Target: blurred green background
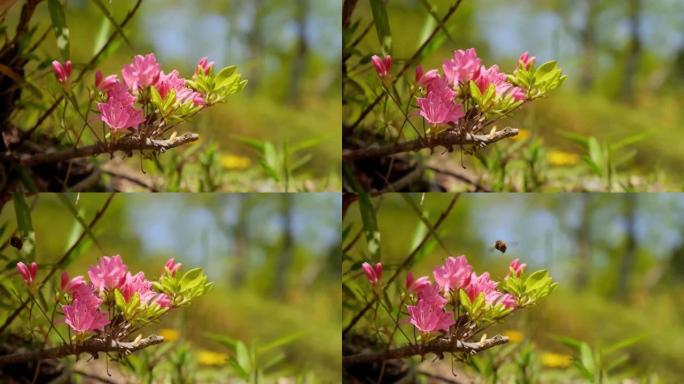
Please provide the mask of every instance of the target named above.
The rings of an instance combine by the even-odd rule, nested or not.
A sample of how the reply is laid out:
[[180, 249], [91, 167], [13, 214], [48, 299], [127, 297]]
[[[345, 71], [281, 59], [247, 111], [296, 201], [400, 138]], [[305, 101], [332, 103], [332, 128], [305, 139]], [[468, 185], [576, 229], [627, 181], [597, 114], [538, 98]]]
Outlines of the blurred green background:
[[[540, 137], [546, 146], [550, 164], [566, 169], [580, 163], [584, 151], [576, 144], [559, 133], [566, 132], [595, 136], [600, 143], [614, 143], [623, 138], [644, 133], [645, 138], [628, 146], [623, 155], [630, 160], [620, 169], [630, 175], [643, 177], [640, 188], [667, 190], [682, 190], [682, 185], [684, 130], [682, 100], [684, 96], [684, 3], [677, 0], [526, 0], [520, 1], [483, 0], [479, 1], [463, 1], [448, 23], [449, 37], [440, 32], [426, 50], [422, 62], [424, 68], [439, 68], [454, 50], [474, 47], [487, 67], [497, 63], [505, 71], [512, 71], [519, 55], [526, 50], [537, 57], [537, 64], [556, 59], [568, 77], [566, 83], [546, 99], [533, 103], [514, 114], [512, 120], [500, 122], [499, 127], [509, 125], [529, 131], [532, 137]], [[411, 1], [390, 1], [387, 5], [390, 26], [392, 54], [397, 70], [437, 25], [428, 8], [441, 18], [455, 0], [415, 0]], [[357, 48], [364, 54], [382, 53], [375, 28], [371, 27]], [[353, 20], [361, 20], [356, 36], [374, 19], [368, 1], [358, 3]], [[358, 66], [355, 61], [349, 64], [350, 71], [364, 71], [371, 90], [379, 86], [371, 65]], [[439, 161], [458, 172], [460, 159], [457, 152], [450, 161]], [[573, 177], [576, 173], [563, 174], [566, 186], [576, 182]], [[466, 158], [466, 165], [474, 166], [478, 162]], [[513, 145], [508, 141], [498, 144], [503, 147]]]
[[[683, 382], [684, 372], [680, 360], [684, 353], [684, 212], [684, 196], [677, 194], [563, 194], [463, 194], [437, 232], [446, 250], [433, 240], [418, 255], [412, 270], [416, 276], [427, 275], [448, 256], [466, 255], [478, 274], [488, 270], [494, 279], [500, 280], [506, 273], [511, 260], [519, 258], [528, 264], [528, 271], [548, 269], [553, 278], [559, 282], [559, 288], [535, 307], [512, 316], [486, 334], [516, 330], [547, 353], [572, 354], [571, 350], [554, 340], [553, 335], [584, 340], [592, 346], [599, 342], [604, 346], [627, 338], [643, 336], [640, 341], [626, 349], [630, 359], [618, 369], [615, 379], [644, 378], [654, 372], [663, 383]], [[381, 248], [381, 259], [389, 277], [397, 264], [405, 259], [427, 232], [413, 208], [399, 194], [387, 194], [372, 200], [378, 210], [377, 217]], [[409, 194], [433, 224], [445, 210], [453, 196], [449, 194]], [[350, 228], [344, 247], [362, 227], [357, 203], [349, 208], [343, 223], [344, 228]], [[360, 240], [344, 255], [352, 255], [351, 263], [345, 263], [345, 271], [361, 260], [372, 260], [362, 235]], [[503, 255], [492, 247], [496, 240], [505, 240], [509, 250]], [[359, 268], [352, 277], [364, 291], [368, 286]], [[344, 325], [356, 311], [345, 311]], [[448, 372], [449, 359], [445, 359], [443, 372]], [[398, 281], [403, 284], [403, 272]]]
[[[124, 30], [130, 44], [118, 39], [104, 55], [99, 66], [105, 74], [114, 73], [120, 74], [121, 66], [131, 61], [133, 55], [154, 52], [166, 73], [175, 68], [185, 77], [191, 76], [198, 59], [204, 55], [216, 62], [217, 68], [235, 64], [249, 83], [245, 91], [230, 98], [227, 104], [220, 104], [200, 114], [179, 130], [201, 133], [200, 145], [207, 146], [218, 145], [217, 161], [226, 173], [223, 189], [232, 191], [277, 190], [284, 189], [261, 170], [259, 154], [239, 139], [248, 138], [271, 142], [276, 149], [308, 143], [305, 151], [294, 156], [291, 162], [311, 156], [297, 172], [290, 190], [338, 191], [341, 148], [341, 129], [340, 66], [341, 34], [339, 24], [341, 1], [221, 0], [185, 1], [177, 0], [144, 0], [138, 12]], [[70, 29], [71, 56], [76, 68], [89, 61], [93, 54], [114, 29], [93, 0], [70, 0], [65, 2], [67, 23]], [[60, 57], [53, 34], [49, 32], [44, 44], [35, 52], [44, 65]], [[117, 22], [123, 20], [136, 1], [132, 0], [103, 1]], [[39, 33], [51, 26], [48, 8], [45, 4], [38, 7], [34, 20], [40, 24]], [[154, 164], [146, 161], [143, 167], [138, 160], [129, 162], [130, 171], [154, 171]], [[19, 18], [20, 3], [11, 8], [8, 20], [10, 30]], [[89, 75], [83, 80], [90, 85], [94, 76]], [[173, 153], [182, 153], [189, 147], [183, 147]], [[190, 171], [187, 179], [195, 181]], [[162, 160], [169, 161], [169, 156], [161, 156]]]
[[[207, 295], [166, 317], [147, 332], [175, 330], [179, 338], [190, 342], [195, 351], [209, 351], [226, 355], [229, 351], [208, 336], [216, 334], [259, 345], [287, 336], [297, 335], [293, 342], [281, 347], [286, 356], [280, 372], [283, 376], [311, 374], [320, 382], [333, 382], [340, 378], [340, 278], [339, 274], [340, 200], [336, 193], [294, 194], [120, 194], [114, 197], [111, 205], [93, 231], [95, 241], [87, 241], [70, 260], [66, 269], [71, 276], [87, 273], [87, 268], [101, 256], [119, 254], [132, 271], [142, 270], [151, 279], [162, 273], [164, 263], [170, 256], [183, 263], [184, 270], [201, 266], [216, 285]], [[82, 231], [67, 203], [72, 203], [88, 222], [109, 196], [104, 194], [65, 195], [64, 201], [54, 194], [42, 194], [27, 201], [34, 206], [32, 216], [36, 237], [36, 261], [45, 268], [60, 257]], [[7, 234], [12, 231], [15, 223], [12, 204], [7, 204], [2, 213], [2, 222], [9, 223]], [[4, 257], [16, 251], [11, 247]]]

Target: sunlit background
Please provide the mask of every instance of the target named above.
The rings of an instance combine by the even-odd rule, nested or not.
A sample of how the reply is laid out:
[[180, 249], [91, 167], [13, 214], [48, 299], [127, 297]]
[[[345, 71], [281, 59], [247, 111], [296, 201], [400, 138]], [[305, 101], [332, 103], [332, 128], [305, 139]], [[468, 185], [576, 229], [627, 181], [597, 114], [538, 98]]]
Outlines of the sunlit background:
[[[511, 260], [518, 258], [527, 263], [529, 270], [547, 269], [560, 284], [558, 290], [531, 309], [507, 319], [495, 332], [520, 331], [524, 340], [530, 340], [548, 353], [571, 354], [570, 350], [552, 337], [561, 336], [583, 340], [592, 345], [607, 345], [629, 338], [642, 336], [641, 340], [626, 350], [629, 360], [617, 371], [628, 377], [642, 377], [655, 372], [663, 382], [680, 382], [684, 375], [677, 361], [683, 353], [684, 326], [682, 322], [684, 297], [684, 197], [674, 194], [464, 194], [459, 197], [453, 210], [438, 230], [442, 245], [435, 241], [429, 242], [425, 252], [420, 252], [413, 270], [416, 276], [427, 275], [448, 256], [466, 255], [478, 274], [488, 270], [497, 281], [504, 276]], [[378, 226], [381, 236], [381, 258], [389, 271], [405, 259], [427, 232], [413, 208], [400, 195], [393, 194], [373, 199], [378, 208]], [[427, 213], [430, 222], [434, 222], [444, 212], [452, 198], [450, 194], [411, 194], [411, 199]], [[356, 203], [350, 207], [343, 225], [351, 228], [347, 243], [362, 226]], [[349, 253], [355, 260], [367, 260], [371, 257], [362, 236]], [[505, 255], [494, 249], [495, 240], [504, 240], [509, 247]], [[359, 273], [359, 284], [364, 287], [363, 276]]]
[[[204, 361], [207, 365], [226, 368], [226, 360], [231, 351], [212, 339], [212, 335], [221, 335], [250, 344], [262, 345], [287, 336], [295, 337], [293, 342], [282, 347], [286, 362], [278, 368], [283, 376], [301, 377], [310, 374], [322, 383], [340, 378], [340, 294], [339, 275], [340, 199], [335, 193], [293, 194], [215, 194], [118, 194], [93, 231], [93, 238], [72, 257], [66, 269], [70, 275], [83, 274], [100, 256], [120, 254], [132, 271], [143, 270], [149, 278], [155, 278], [163, 271], [163, 263], [171, 256], [182, 262], [185, 269], [201, 266], [216, 285], [207, 295], [169, 316], [151, 329], [171, 338], [170, 342], [189, 341], [198, 357], [207, 352], [218, 354], [214, 360]], [[36, 235], [36, 261], [45, 268], [59, 258], [81, 232], [82, 228], [73, 215], [68, 203], [74, 203], [80, 213], [89, 220], [104, 203], [108, 195], [100, 194], [73, 194], [60, 199], [57, 195], [40, 195], [36, 199], [32, 217]], [[13, 222], [12, 208], [9, 203], [3, 211], [4, 222]]]

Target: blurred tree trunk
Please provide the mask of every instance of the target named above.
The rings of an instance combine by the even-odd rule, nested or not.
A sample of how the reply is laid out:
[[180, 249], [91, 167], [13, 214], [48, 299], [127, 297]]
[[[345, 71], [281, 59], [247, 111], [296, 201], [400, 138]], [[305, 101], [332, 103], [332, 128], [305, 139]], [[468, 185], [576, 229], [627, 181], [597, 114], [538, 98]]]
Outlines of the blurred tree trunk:
[[634, 86], [642, 51], [641, 26], [641, 19], [642, 5], [641, 0], [628, 0], [628, 14], [629, 20], [630, 38], [627, 49], [623, 77], [621, 97], [625, 102], [632, 102], [634, 98]]
[[309, 47], [308, 48], [307, 30], [308, 0], [296, 0], [297, 5], [296, 9], [297, 35], [297, 41], [294, 54], [292, 70], [288, 95], [288, 102], [292, 104], [299, 104], [300, 100], [300, 94], [301, 86], [306, 70], [307, 58]]
[[249, 61], [250, 67], [248, 79], [249, 79], [250, 85], [247, 90], [252, 93], [258, 90], [261, 82], [261, 70], [263, 60], [262, 55], [263, 41], [262, 20], [264, 15], [265, 5], [265, 0], [252, 0], [253, 13], [252, 14], [251, 27], [247, 35], [247, 42], [249, 53]]
[[584, 92], [588, 91], [594, 86], [597, 62], [596, 20], [599, 12], [599, 0], [584, 0], [585, 5], [584, 24], [579, 32], [580, 43], [582, 59], [580, 70], [580, 75], [579, 84], [580, 90]]
[[281, 298], [285, 296], [287, 273], [292, 263], [293, 241], [293, 229], [292, 225], [293, 221], [293, 199], [291, 194], [285, 194], [281, 197], [282, 201], [283, 238], [281, 251], [278, 257], [276, 270], [274, 278], [273, 292], [273, 296], [277, 298]]
[[637, 195], [632, 193], [624, 194], [624, 220], [626, 228], [626, 235], [625, 233], [626, 242], [625, 249], [622, 253], [617, 279], [616, 295], [618, 299], [624, 300], [629, 296], [629, 289], [630, 275], [635, 263], [637, 246], [636, 231], [636, 221], [637, 199]]
[[233, 261], [232, 265], [231, 284], [232, 288], [240, 288], [244, 283], [246, 279], [248, 265], [246, 256], [247, 248], [247, 216], [248, 211], [244, 195], [237, 194], [233, 197], [238, 200], [237, 209], [237, 221], [232, 227], [228, 236], [233, 238], [232, 257]]
[[590, 279], [591, 263], [592, 265], [591, 254], [591, 204], [589, 195], [583, 194], [580, 200], [581, 208], [580, 219], [577, 227], [575, 230], [575, 249], [577, 261], [576, 265], [575, 284], [575, 288], [580, 291], [586, 288]]

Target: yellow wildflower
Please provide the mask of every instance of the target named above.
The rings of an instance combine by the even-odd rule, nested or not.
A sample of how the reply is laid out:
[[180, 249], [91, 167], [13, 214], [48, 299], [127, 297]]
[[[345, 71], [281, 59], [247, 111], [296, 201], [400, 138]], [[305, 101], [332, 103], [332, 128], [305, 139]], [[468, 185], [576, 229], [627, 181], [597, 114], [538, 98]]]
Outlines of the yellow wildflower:
[[521, 332], [517, 330], [507, 330], [503, 332], [504, 336], [508, 337], [509, 341], [512, 342], [519, 342], [523, 340], [525, 335]]
[[165, 340], [170, 341], [175, 341], [179, 339], [180, 335], [180, 334], [177, 330], [168, 328], [164, 328], [159, 331], [159, 335], [163, 337]]
[[229, 170], [237, 170], [244, 169], [248, 168], [251, 164], [251, 160], [247, 157], [228, 154], [220, 156], [220, 162], [223, 167]]
[[518, 130], [518, 134], [517, 135], [512, 137], [513, 140], [518, 141], [522, 141], [530, 137], [531, 135], [531, 131], [526, 129], [522, 129], [522, 128]]
[[211, 365], [218, 366], [226, 364], [228, 360], [228, 355], [221, 353], [211, 351], [207, 350], [200, 350], [197, 355], [197, 359], [201, 364], [206, 365]]
[[567, 152], [556, 150], [552, 150], [548, 152], [547, 158], [550, 164], [554, 165], [563, 166], [567, 166], [574, 165], [578, 163], [580, 159], [579, 155], [575, 153]]
[[571, 365], [573, 360], [572, 356], [562, 354], [550, 353], [542, 353], [541, 358], [542, 364], [547, 367], [554, 368], [566, 368]]

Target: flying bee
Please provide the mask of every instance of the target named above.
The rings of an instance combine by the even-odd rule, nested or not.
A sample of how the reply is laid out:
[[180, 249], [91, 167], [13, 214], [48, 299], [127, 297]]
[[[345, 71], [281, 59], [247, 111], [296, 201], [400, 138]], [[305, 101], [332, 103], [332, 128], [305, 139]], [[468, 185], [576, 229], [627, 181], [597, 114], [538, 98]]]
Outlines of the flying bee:
[[505, 254], [508, 248], [511, 247], [515, 247], [519, 244], [516, 242], [508, 242], [508, 243], [503, 240], [496, 240], [493, 245], [490, 249], [492, 251], [496, 250], [502, 253], [503, 254]]

